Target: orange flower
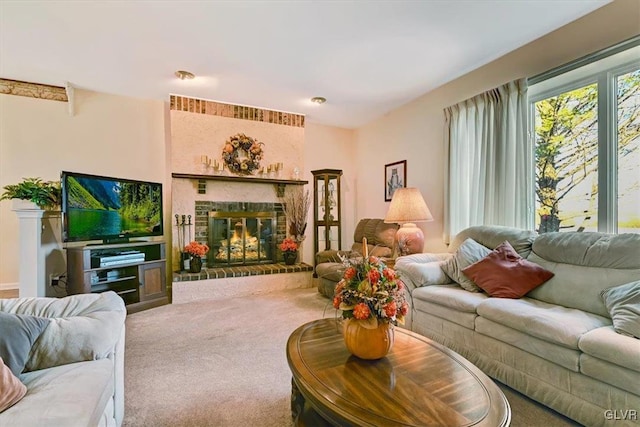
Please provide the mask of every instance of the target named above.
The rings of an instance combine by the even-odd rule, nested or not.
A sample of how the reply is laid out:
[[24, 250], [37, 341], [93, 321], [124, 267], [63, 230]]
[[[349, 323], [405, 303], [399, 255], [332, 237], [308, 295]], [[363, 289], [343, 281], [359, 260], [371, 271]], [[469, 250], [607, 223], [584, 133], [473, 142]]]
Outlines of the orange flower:
[[376, 284], [380, 279], [380, 274], [377, 270], [371, 269], [367, 274], [367, 276], [369, 280], [372, 285]]
[[401, 306], [400, 310], [400, 314], [403, 316], [406, 316], [408, 312], [408, 303], [404, 302]]
[[344, 279], [349, 280], [350, 280], [355, 277], [356, 273], [356, 269], [354, 267], [350, 267], [346, 269], [344, 273]]
[[383, 275], [385, 278], [385, 279], [389, 281], [393, 281], [395, 278], [395, 271], [391, 269], [387, 268], [386, 267], [383, 271]]
[[405, 285], [404, 284], [401, 280], [397, 280], [397, 283], [398, 291], [402, 291], [403, 290]]
[[335, 309], [339, 309], [341, 301], [341, 298], [339, 296], [335, 296], [333, 299], [333, 306]]
[[370, 311], [369, 307], [364, 303], [359, 303], [354, 307], [353, 311], [353, 315], [355, 319], [360, 320], [364, 320], [368, 318], [369, 318], [371, 312]]
[[280, 250], [284, 252], [293, 252], [297, 251], [298, 247], [298, 244], [291, 238], [285, 238], [281, 244], [280, 245]]
[[391, 301], [391, 302], [387, 304], [383, 307], [384, 311], [387, 316], [388, 317], [392, 317], [396, 314], [397, 308], [396, 303], [395, 301]]
[[194, 256], [198, 256], [202, 257], [203, 256], [209, 251], [209, 247], [205, 244], [202, 244], [196, 241], [192, 241], [184, 248], [184, 252], [190, 254]]

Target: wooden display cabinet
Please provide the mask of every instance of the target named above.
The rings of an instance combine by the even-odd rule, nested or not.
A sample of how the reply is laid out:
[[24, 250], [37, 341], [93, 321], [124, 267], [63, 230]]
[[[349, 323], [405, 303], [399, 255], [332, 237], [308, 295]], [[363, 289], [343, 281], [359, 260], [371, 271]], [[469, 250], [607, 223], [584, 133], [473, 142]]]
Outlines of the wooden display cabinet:
[[330, 169], [310, 171], [313, 175], [314, 189], [314, 247], [315, 253], [326, 250], [341, 250], [342, 232], [341, 207], [341, 182], [342, 170]]

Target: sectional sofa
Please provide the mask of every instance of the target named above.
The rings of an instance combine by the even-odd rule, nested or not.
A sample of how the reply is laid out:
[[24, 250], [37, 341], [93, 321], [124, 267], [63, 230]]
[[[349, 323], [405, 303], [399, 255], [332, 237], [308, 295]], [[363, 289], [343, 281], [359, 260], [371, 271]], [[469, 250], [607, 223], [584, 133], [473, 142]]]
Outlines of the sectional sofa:
[[[122, 298], [110, 291], [99, 294], [84, 294], [61, 298], [28, 298], [0, 299], [0, 354], [5, 356], [4, 364], [0, 365], [0, 385], [5, 384], [7, 395], [12, 393], [7, 385], [16, 390], [13, 394], [18, 398], [17, 402], [0, 413], [0, 426], [23, 426], [54, 427], [121, 426], [124, 414], [124, 359], [126, 310]], [[15, 377], [8, 371], [7, 366], [15, 367], [17, 361], [21, 362]], [[3, 382], [3, 374], [5, 379], [12, 377], [14, 381]]]
[[[585, 425], [592, 426], [610, 425], [623, 426], [640, 424], [640, 317], [640, 235], [566, 232], [537, 235], [533, 232], [503, 227], [481, 226], [468, 228], [458, 235], [446, 254], [418, 254], [397, 258], [395, 266], [410, 291], [412, 308], [407, 327], [447, 346], [465, 357], [489, 375], [530, 397]], [[552, 277], [520, 298], [492, 298], [484, 292], [470, 292], [453, 280], [452, 275], [462, 282], [451, 265], [464, 269], [480, 260], [461, 261], [464, 255], [462, 248], [468, 238], [490, 251], [507, 241], [521, 257], [552, 273]]]

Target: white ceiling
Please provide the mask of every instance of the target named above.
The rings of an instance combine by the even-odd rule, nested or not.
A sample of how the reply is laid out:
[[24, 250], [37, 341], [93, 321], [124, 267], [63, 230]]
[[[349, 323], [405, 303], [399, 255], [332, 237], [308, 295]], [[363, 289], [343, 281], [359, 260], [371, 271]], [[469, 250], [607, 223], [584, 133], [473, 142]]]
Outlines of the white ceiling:
[[[306, 114], [308, 121], [347, 128], [358, 127], [438, 87], [606, 4], [609, 0], [553, 0], [293, 1], [71, 1], [0, 1], [0, 78], [20, 80], [62, 86], [67, 82], [78, 88], [142, 98], [167, 100], [170, 93], [225, 102]], [[197, 74], [196, 80], [178, 81], [173, 73], [180, 68]], [[324, 96], [329, 100], [323, 105], [312, 104], [309, 99], [314, 96]]]

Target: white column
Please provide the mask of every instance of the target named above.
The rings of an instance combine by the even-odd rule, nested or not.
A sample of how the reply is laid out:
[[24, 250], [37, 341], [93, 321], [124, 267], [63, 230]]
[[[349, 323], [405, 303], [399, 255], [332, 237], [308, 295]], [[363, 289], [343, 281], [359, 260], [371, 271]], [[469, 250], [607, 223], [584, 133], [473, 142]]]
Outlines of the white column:
[[35, 204], [21, 200], [13, 200], [13, 206], [12, 210], [16, 212], [19, 220], [19, 297], [40, 297], [45, 296], [46, 288], [45, 258], [44, 253], [41, 249], [43, 225], [42, 220], [45, 211], [38, 208]]

